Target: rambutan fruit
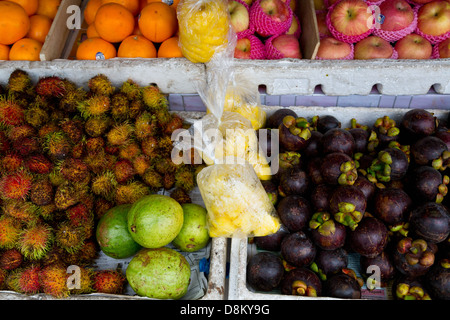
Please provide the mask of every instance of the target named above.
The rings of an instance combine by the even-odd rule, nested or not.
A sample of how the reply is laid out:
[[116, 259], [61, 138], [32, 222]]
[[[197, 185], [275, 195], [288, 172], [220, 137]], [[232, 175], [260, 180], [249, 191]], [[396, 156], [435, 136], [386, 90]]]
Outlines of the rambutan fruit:
[[71, 158], [67, 158], [58, 164], [58, 167], [62, 174], [64, 178], [70, 181], [75, 182], [80, 182], [84, 181], [88, 178], [90, 174], [88, 166], [80, 159]]
[[38, 211], [40, 216], [45, 220], [48, 221], [53, 219], [58, 209], [57, 209], [56, 205], [52, 202], [52, 203], [46, 205], [40, 206], [39, 207]]
[[131, 100], [130, 103], [129, 110], [130, 108], [129, 117], [131, 119], [136, 119], [140, 114], [146, 110], [146, 108], [145, 103], [141, 100], [143, 99], [134, 99], [136, 100]]
[[33, 182], [30, 192], [30, 197], [29, 197], [31, 202], [38, 206], [45, 206], [51, 204], [53, 201], [54, 193], [53, 186], [48, 178], [44, 177], [45, 178], [38, 179]]
[[88, 239], [78, 251], [74, 253], [70, 253], [66, 251], [62, 252], [62, 256], [65, 263], [69, 265], [74, 265], [83, 266], [92, 265], [92, 263], [98, 256], [99, 249], [97, 244], [95, 240]]
[[85, 153], [85, 142], [83, 141], [84, 139], [73, 144], [72, 149], [70, 155], [72, 158], [79, 159], [83, 157]]
[[88, 84], [88, 86], [90, 90], [93, 94], [100, 95], [108, 96], [114, 93], [115, 89], [115, 87], [113, 87], [111, 82], [106, 75], [102, 74], [99, 74], [89, 79]]
[[163, 133], [170, 136], [175, 130], [180, 129], [183, 127], [183, 120], [179, 115], [175, 114], [172, 113], [169, 121], [164, 129]]
[[12, 270], [18, 268], [22, 263], [24, 259], [24, 258], [20, 251], [14, 248], [5, 251], [0, 254], [0, 269], [8, 270]]
[[96, 176], [92, 179], [91, 186], [91, 191], [96, 195], [101, 196], [106, 199], [112, 199], [113, 194], [116, 187], [118, 183], [117, 182], [116, 177], [112, 171], [107, 170], [102, 173]]
[[158, 148], [159, 146], [157, 137], [151, 136], [146, 138], [141, 142], [141, 149], [143, 153], [151, 159], [158, 156]]
[[10, 75], [8, 81], [7, 86], [8, 92], [12, 93], [24, 92], [33, 85], [31, 79], [29, 75], [26, 71], [19, 69], [15, 69]]
[[148, 168], [144, 173], [142, 176], [142, 179], [147, 186], [149, 186], [152, 191], [155, 191], [163, 187], [163, 176], [157, 172], [157, 171], [152, 168]]
[[115, 191], [115, 197], [114, 197], [116, 204], [123, 204], [134, 203], [142, 197], [146, 195], [150, 194], [150, 190], [148, 186], [142, 182], [138, 181], [132, 181], [128, 183], [123, 185], [118, 185]]
[[37, 136], [40, 141], [42, 141], [42, 144], [44, 144], [46, 137], [52, 133], [54, 133], [60, 131], [60, 129], [58, 125], [53, 121], [52, 121], [45, 124], [41, 127], [39, 128]]
[[86, 140], [85, 148], [87, 153], [90, 154], [97, 154], [104, 151], [105, 143], [104, 139], [101, 137], [91, 137]]
[[35, 105], [30, 107], [25, 110], [24, 117], [25, 122], [35, 128], [40, 128], [50, 120], [50, 116], [48, 112], [46, 110], [39, 106]]
[[171, 157], [171, 155], [173, 147], [173, 143], [170, 136], [163, 136], [158, 139], [158, 146], [159, 154], [164, 157]]
[[169, 190], [172, 189], [175, 184], [175, 179], [174, 174], [168, 173], [167, 173], [163, 175], [163, 187], [165, 190]]
[[58, 226], [55, 232], [55, 243], [60, 247], [66, 251], [70, 253], [74, 253], [78, 251], [82, 246], [86, 239], [86, 235], [83, 228], [81, 226], [77, 226], [73, 225], [70, 221], [62, 221]]
[[179, 203], [181, 204], [186, 203], [190, 203], [192, 202], [191, 198], [187, 192], [183, 189], [179, 188], [176, 188], [170, 193], [170, 197], [174, 199]]
[[25, 165], [28, 170], [33, 173], [42, 174], [47, 174], [51, 172], [53, 168], [53, 162], [49, 159], [43, 154], [37, 153], [32, 155], [31, 155], [25, 159]]
[[41, 287], [41, 291], [54, 297], [60, 298], [69, 297], [70, 292], [67, 286], [67, 281], [68, 275], [66, 266], [60, 263], [54, 263], [46, 266], [40, 270], [39, 275], [39, 280]]
[[180, 165], [177, 169], [175, 173], [175, 187], [183, 189], [188, 192], [190, 192], [195, 186], [195, 179], [193, 171], [191, 167], [187, 165]]
[[60, 98], [64, 96], [67, 91], [65, 81], [57, 76], [49, 76], [47, 77], [43, 77], [39, 79], [35, 86], [35, 92], [39, 95], [45, 97], [49, 97]]
[[69, 208], [65, 211], [68, 221], [75, 226], [79, 227], [85, 225], [86, 225], [93, 221], [93, 213], [89, 210], [88, 209], [86, 205], [81, 202]]
[[16, 153], [11, 153], [4, 155], [4, 157], [0, 159], [0, 169], [1, 169], [3, 173], [11, 173], [18, 170], [22, 167], [24, 162], [23, 157], [20, 156]]
[[93, 287], [95, 292], [113, 294], [123, 294], [126, 282], [126, 278], [124, 274], [123, 274], [121, 270], [95, 270], [93, 277]]
[[59, 123], [59, 125], [61, 129], [70, 140], [72, 143], [76, 143], [80, 141], [82, 138], [84, 133], [83, 130], [84, 130], [83, 125], [84, 125], [83, 121], [75, 119], [71, 119], [67, 118], [65, 119]]
[[108, 154], [105, 152], [100, 152], [96, 154], [87, 154], [83, 159], [83, 160], [88, 166], [92, 173], [97, 174], [99, 174], [106, 170], [113, 170], [114, 165], [116, 161], [116, 157], [114, 155]]
[[48, 177], [50, 181], [53, 186], [58, 186], [62, 184], [65, 180], [62, 174], [57, 166], [56, 165], [48, 175]]
[[39, 262], [43, 267], [48, 265], [57, 264], [66, 264], [66, 262], [64, 258], [66, 251], [58, 246], [53, 242], [53, 243], [50, 248], [46, 255], [41, 259], [40, 258]]
[[26, 137], [19, 140], [13, 141], [12, 142], [12, 147], [15, 151], [17, 153], [25, 157], [34, 153], [40, 153], [42, 149], [38, 139], [35, 137]]
[[[92, 293], [94, 290], [92, 284], [93, 286], [93, 270], [89, 268], [76, 265], [80, 269], [75, 272], [79, 272], [75, 278], [75, 280], [74, 278], [71, 284], [69, 280], [72, 279], [70, 278], [69, 277], [68, 282], [67, 284], [71, 294], [85, 294]], [[70, 276], [70, 271], [69, 274]]]
[[2, 153], [6, 153], [10, 148], [10, 143], [7, 137], [5, 132], [0, 128], [0, 152]]
[[173, 173], [177, 170], [177, 165], [175, 165], [171, 159], [172, 158], [164, 157], [158, 157], [154, 159], [153, 160], [154, 166], [157, 172], [162, 173], [160, 174]]
[[79, 190], [77, 190], [75, 185], [69, 181], [65, 181], [57, 186], [54, 198], [54, 202], [56, 206], [59, 210], [65, 210], [74, 205], [79, 201]]
[[80, 101], [77, 107], [78, 111], [80, 112], [82, 117], [86, 119], [92, 117], [102, 116], [110, 110], [111, 106], [111, 102], [109, 96], [99, 95], [93, 95], [87, 99]]
[[136, 82], [130, 79], [129, 79], [124, 82], [123, 82], [121, 87], [120, 88], [120, 92], [124, 93], [128, 98], [130, 100], [136, 100], [141, 99], [142, 95], [141, 88]]
[[77, 107], [80, 101], [81, 101], [85, 100], [87, 95], [85, 90], [82, 88], [78, 88], [74, 90], [68, 90], [64, 96], [59, 100], [59, 109], [69, 113], [73, 113], [77, 111]]
[[129, 141], [134, 131], [134, 127], [129, 123], [125, 121], [125, 122], [120, 123], [113, 127], [107, 134], [107, 141], [110, 145], [115, 146], [119, 146], [126, 145]]
[[8, 271], [5, 270], [0, 268], [0, 290], [1, 290], [5, 287], [5, 283], [8, 275]]
[[126, 159], [120, 159], [115, 163], [113, 171], [114, 174], [118, 183], [124, 183], [128, 181], [133, 178], [136, 173], [134, 169], [133, 165], [131, 161]]
[[3, 94], [0, 98], [0, 122], [2, 122], [8, 126], [16, 126], [24, 123], [25, 115], [25, 110], [16, 102], [10, 98], [6, 98]]
[[160, 109], [168, 109], [168, 101], [166, 95], [161, 92], [159, 88], [155, 85], [149, 85], [142, 88], [142, 99], [145, 104], [150, 111], [154, 111]]
[[120, 120], [124, 120], [128, 118], [129, 114], [129, 107], [130, 105], [129, 100], [126, 94], [122, 92], [116, 92], [118, 93], [114, 93], [111, 97], [111, 114], [113, 118], [120, 121]]
[[9, 249], [15, 247], [20, 235], [22, 228], [21, 223], [17, 220], [11, 217], [3, 214], [0, 218], [0, 248]]
[[85, 121], [85, 132], [91, 137], [99, 137], [104, 135], [109, 129], [111, 125], [112, 121], [110, 117], [108, 116], [102, 115], [104, 116], [94, 117], [90, 118]]
[[154, 111], [153, 110], [153, 114], [157, 121], [160, 127], [164, 129], [163, 132], [167, 128], [169, 124], [172, 119], [172, 115], [167, 108], [161, 108]]
[[0, 180], [0, 197], [4, 199], [25, 199], [29, 193], [32, 183], [32, 175], [25, 170], [21, 170], [15, 172], [4, 175]]
[[19, 200], [7, 200], [3, 205], [4, 214], [9, 216], [22, 222], [29, 223], [37, 220], [38, 216], [38, 207], [29, 201]]
[[150, 136], [153, 136], [157, 134], [158, 130], [158, 126], [157, 122], [156, 117], [151, 114], [150, 112], [146, 111], [145, 111], [139, 115], [136, 119], [135, 124], [135, 133], [136, 139], [141, 140], [142, 140]]
[[21, 233], [18, 241], [17, 246], [20, 251], [27, 259], [36, 260], [40, 259], [47, 253], [51, 246], [53, 239], [53, 231], [51, 227], [45, 223], [41, 222], [37, 222], [39, 223], [32, 224], [25, 228]]
[[151, 165], [150, 161], [146, 155], [142, 154], [133, 159], [132, 161], [134, 170], [135, 170], [136, 174], [141, 175], [141, 177], [144, 173]]
[[62, 160], [66, 158], [70, 153], [71, 149], [71, 145], [70, 141], [66, 135], [62, 131], [53, 132], [48, 134], [45, 138], [44, 145], [44, 150], [46, 150], [49, 156], [53, 159], [58, 160]]
[[131, 143], [119, 147], [119, 157], [123, 159], [126, 159], [131, 161], [136, 157], [140, 155], [142, 151], [139, 144], [135, 142], [129, 142]]
[[27, 137], [32, 137], [36, 135], [36, 130], [31, 126], [27, 124], [23, 124], [19, 125], [8, 128], [7, 132], [7, 136], [11, 141], [15, 141], [20, 140]]
[[29, 294], [34, 294], [40, 292], [41, 287], [39, 279], [39, 276], [41, 269], [39, 265], [32, 264], [24, 268], [16, 269], [8, 276], [7, 281], [7, 285], [10, 289], [20, 293]]
[[96, 199], [95, 206], [95, 219], [98, 220], [110, 209], [115, 206], [115, 205], [114, 201], [106, 199], [101, 197], [97, 197]]

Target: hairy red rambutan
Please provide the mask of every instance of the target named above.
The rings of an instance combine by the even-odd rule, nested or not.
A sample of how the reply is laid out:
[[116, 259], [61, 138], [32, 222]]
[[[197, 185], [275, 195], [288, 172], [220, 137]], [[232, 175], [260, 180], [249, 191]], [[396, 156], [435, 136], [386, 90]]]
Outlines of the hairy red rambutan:
[[137, 174], [142, 176], [144, 173], [151, 165], [150, 161], [146, 155], [142, 154], [133, 159], [132, 161], [134, 169]]
[[92, 265], [93, 261], [97, 258], [99, 250], [98, 244], [97, 244], [96, 240], [88, 239], [77, 252], [71, 253], [64, 250], [61, 253], [64, 262], [69, 265], [74, 265], [83, 266]]
[[76, 267], [72, 272], [76, 272], [76, 276], [70, 278], [70, 273], [71, 269], [68, 269], [69, 274], [69, 278], [67, 280], [67, 285], [71, 294], [85, 294], [92, 293], [94, 290], [92, 286], [93, 282], [92, 280], [93, 276], [93, 270], [89, 268], [76, 265], [71, 265]]
[[12, 173], [7, 174], [0, 179], [0, 197], [4, 199], [25, 199], [29, 193], [32, 183], [32, 177], [29, 173], [24, 170], [20, 170]]
[[64, 181], [58, 186], [55, 192], [54, 201], [56, 207], [60, 210], [65, 210], [75, 204], [79, 202], [79, 191], [74, 184], [69, 181]]
[[110, 81], [106, 75], [102, 74], [99, 74], [89, 79], [88, 84], [88, 86], [90, 90], [93, 94], [102, 95], [108, 96], [114, 93], [115, 89], [112, 85], [111, 81]]
[[64, 178], [70, 181], [74, 182], [78, 182], [85, 181], [89, 177], [89, 173], [88, 166], [80, 159], [71, 158], [67, 158], [58, 166]]
[[74, 143], [78, 142], [82, 139], [83, 135], [83, 125], [84, 125], [83, 121], [79, 120], [71, 119], [67, 118], [62, 121], [58, 124], [67, 137]]
[[95, 270], [93, 277], [93, 287], [96, 292], [102, 293], [117, 294], [121, 294], [124, 292], [124, 288], [126, 283], [126, 278], [122, 271], [118, 270]]
[[93, 221], [93, 213], [89, 210], [88, 209], [86, 205], [81, 202], [69, 208], [65, 211], [68, 221], [70, 221], [73, 225], [78, 227], [81, 226], [88, 224]]
[[22, 124], [16, 126], [10, 127], [7, 131], [7, 136], [11, 141], [15, 141], [20, 140], [27, 137], [32, 137], [36, 135], [36, 131], [34, 128], [27, 124]]
[[158, 125], [156, 117], [151, 114], [150, 112], [146, 111], [145, 111], [139, 115], [136, 119], [135, 124], [135, 135], [138, 140], [142, 140], [150, 136], [153, 136], [157, 134], [158, 130]]
[[12, 270], [18, 268], [22, 264], [23, 260], [23, 256], [20, 252], [20, 251], [14, 248], [5, 251], [0, 254], [0, 269], [8, 270]]
[[0, 122], [2, 122], [8, 126], [16, 126], [20, 125], [24, 123], [25, 116], [25, 112], [23, 108], [17, 103], [11, 99], [3, 98], [5, 97], [0, 97]]
[[4, 131], [0, 129], [0, 152], [2, 153], [6, 153], [10, 148], [10, 143], [7, 137], [5, 132]]
[[141, 145], [142, 152], [151, 159], [157, 156], [158, 154], [158, 139], [155, 137], [153, 135], [142, 140]]
[[67, 281], [68, 275], [66, 266], [61, 263], [53, 263], [46, 266], [40, 270], [39, 275], [39, 284], [40, 282], [42, 292], [58, 298], [63, 298], [69, 296], [70, 292], [67, 286]]
[[38, 153], [41, 152], [41, 146], [37, 138], [35, 137], [26, 137], [19, 140], [12, 141], [12, 148], [19, 154], [25, 157], [30, 155], [34, 153]]
[[91, 137], [99, 137], [104, 135], [110, 127], [112, 123], [112, 119], [108, 116], [107, 115], [103, 115], [101, 116], [88, 118], [85, 122], [85, 132]]
[[19, 69], [15, 69], [10, 75], [8, 79], [8, 81], [7, 88], [9, 92], [23, 92], [28, 88], [30, 88], [32, 84], [31, 79], [29, 75], [26, 71]]
[[97, 197], [96, 199], [95, 206], [95, 218], [98, 220], [110, 209], [116, 205], [114, 203], [111, 198], [111, 200], [106, 199], [101, 197]]
[[33, 182], [30, 192], [30, 201], [38, 206], [46, 206], [52, 203], [54, 194], [53, 186], [48, 178], [41, 178], [43, 179], [38, 179]]
[[62, 160], [69, 156], [71, 149], [71, 145], [70, 141], [66, 135], [61, 131], [52, 132], [45, 136], [44, 146], [44, 150], [46, 150], [51, 158], [58, 160]]
[[39, 279], [39, 275], [41, 270], [40, 266], [33, 264], [27, 267], [14, 270], [8, 277], [7, 282], [8, 287], [13, 290], [17, 292], [27, 294], [31, 294], [38, 293], [41, 287]]
[[86, 146], [85, 144], [86, 150], [86, 152], [90, 154], [96, 154], [100, 152], [104, 151], [105, 143], [104, 139], [101, 137], [91, 137], [86, 140]]
[[58, 246], [70, 253], [74, 253], [78, 251], [82, 246], [87, 237], [86, 236], [84, 228], [79, 226], [75, 226], [69, 221], [64, 221], [59, 224], [57, 229], [55, 232], [55, 241]]
[[22, 167], [23, 163], [23, 158], [16, 153], [11, 153], [7, 154], [2, 158], [0, 158], [0, 167], [4, 173], [10, 173], [18, 170]]
[[79, 102], [77, 109], [81, 113], [82, 117], [86, 119], [92, 117], [97, 117], [101, 116], [105, 114], [110, 110], [111, 106], [111, 101], [108, 96], [100, 95], [93, 95], [87, 99]]
[[142, 197], [150, 193], [149, 187], [140, 181], [131, 181], [126, 184], [118, 185], [115, 191], [114, 199], [117, 204], [121, 204], [134, 203]]
[[50, 120], [51, 116], [52, 115], [49, 115], [48, 111], [38, 105], [33, 105], [25, 110], [25, 121], [30, 125], [35, 128], [40, 128]]
[[91, 184], [91, 191], [95, 194], [103, 197], [104, 198], [109, 200], [112, 199], [117, 183], [116, 177], [114, 173], [108, 170], [107, 170], [93, 178]]
[[134, 127], [132, 125], [125, 121], [113, 127], [107, 134], [107, 140], [110, 145], [115, 146], [121, 146], [126, 145], [129, 141], [134, 131]]
[[21, 253], [27, 258], [33, 260], [37, 260], [42, 258], [49, 250], [51, 246], [53, 239], [53, 232], [50, 226], [42, 222], [38, 222], [29, 226], [21, 232], [20, 237], [18, 241], [17, 246]]
[[46, 77], [43, 77], [39, 79], [35, 86], [35, 91], [38, 95], [46, 97], [51, 97], [60, 98], [64, 96], [67, 91], [66, 86], [64, 80], [56, 76], [50, 76]]
[[180, 129], [183, 127], [183, 120], [179, 115], [175, 114], [171, 114], [171, 116], [170, 120], [164, 129], [164, 134], [169, 135], [170, 137], [175, 130]]
[[155, 85], [149, 85], [142, 88], [142, 98], [145, 104], [148, 108], [148, 109], [152, 111], [160, 109], [164, 109], [168, 108], [168, 101], [166, 95], [161, 92], [159, 88]]
[[0, 268], [0, 290], [4, 288], [6, 280], [8, 275], [8, 271], [5, 270]]
[[47, 174], [51, 172], [53, 168], [53, 162], [49, 159], [43, 154], [37, 153], [38, 154], [33, 154], [26, 158], [25, 161], [25, 166], [27, 167], [30, 172], [34, 173], [43, 174]]
[[127, 159], [131, 161], [136, 157], [140, 155], [141, 153], [140, 145], [135, 142], [132, 142], [128, 144], [120, 147], [119, 150], [119, 157], [123, 159]]
[[20, 235], [22, 226], [20, 222], [15, 219], [11, 217], [3, 214], [0, 218], [0, 248], [9, 249], [15, 247]]
[[38, 207], [31, 202], [19, 199], [21, 200], [9, 200], [5, 201], [4, 206], [3, 204], [4, 214], [5, 214], [18, 220], [22, 222], [28, 223], [29, 222], [36, 221], [38, 215], [37, 211]]
[[120, 159], [115, 163], [113, 172], [115, 176], [118, 183], [123, 183], [128, 181], [134, 177], [135, 173], [135, 171], [133, 165], [130, 160], [124, 159]]

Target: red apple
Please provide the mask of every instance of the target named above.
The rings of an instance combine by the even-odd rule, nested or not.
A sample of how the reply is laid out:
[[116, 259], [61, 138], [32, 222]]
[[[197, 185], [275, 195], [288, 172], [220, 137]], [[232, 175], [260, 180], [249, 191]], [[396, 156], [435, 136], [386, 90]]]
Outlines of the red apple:
[[322, 37], [328, 36], [332, 36], [332, 35], [326, 23], [326, 16], [327, 12], [325, 11], [319, 11], [317, 12], [316, 13], [316, 17], [318, 26], [319, 34]]
[[450, 58], [450, 38], [447, 39], [438, 44], [439, 57], [442, 58]]
[[240, 59], [250, 59], [251, 53], [251, 43], [249, 39], [247, 38], [243, 38], [237, 40], [234, 53], [234, 57]]
[[370, 36], [356, 43], [354, 49], [354, 59], [363, 59], [361, 60], [370, 59], [386, 59], [391, 57], [393, 53], [393, 48], [389, 42], [377, 36]]
[[299, 35], [300, 29], [299, 31], [300, 27], [298, 18], [297, 18], [294, 13], [292, 20], [292, 22], [290, 27], [286, 33], [286, 34], [290, 34], [297, 35], [297, 32]]
[[299, 41], [296, 36], [285, 34], [283, 35], [278, 36], [272, 41], [272, 45], [282, 54], [284, 58], [294, 58], [301, 59], [302, 55], [301, 54]]
[[417, 34], [409, 34], [395, 43], [395, 50], [397, 51], [399, 59], [429, 59], [432, 53], [432, 45], [428, 40], [421, 36]]
[[450, 31], [450, 3], [446, 1], [440, 0], [435, 0], [424, 5], [419, 9], [418, 14], [418, 29], [422, 32], [427, 35], [435, 36], [439, 36], [444, 34]]
[[269, 16], [275, 22], [283, 22], [287, 20], [290, 14], [289, 8], [287, 4], [281, 0], [261, 0], [260, 2], [260, 6], [263, 12]]
[[379, 5], [380, 13], [385, 17], [384, 21], [380, 26], [380, 30], [391, 31], [396, 31], [404, 29], [412, 23], [414, 19], [414, 13], [413, 9], [409, 3], [404, 0], [386, 0]]
[[362, 0], [342, 0], [336, 4], [330, 13], [330, 19], [333, 26], [338, 32], [348, 36], [355, 36], [363, 34], [367, 32], [372, 28], [373, 20], [373, 15], [366, 2]]
[[241, 32], [248, 29], [249, 27], [249, 13], [246, 7], [241, 3], [237, 1], [233, 0], [229, 0], [228, 3], [228, 9], [230, 16], [230, 23], [232, 28], [235, 33]]
[[342, 41], [336, 39], [332, 37], [326, 37], [321, 39], [316, 57], [323, 59], [341, 59], [346, 57], [350, 55], [352, 51], [352, 44], [346, 43]]

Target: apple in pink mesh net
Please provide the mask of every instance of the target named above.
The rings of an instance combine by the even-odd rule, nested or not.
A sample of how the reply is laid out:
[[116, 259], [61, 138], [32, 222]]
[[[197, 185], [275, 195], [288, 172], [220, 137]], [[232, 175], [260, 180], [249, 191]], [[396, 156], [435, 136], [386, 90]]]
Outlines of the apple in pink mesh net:
[[321, 39], [318, 51], [316, 57], [317, 60], [348, 60], [353, 59], [354, 53], [354, 45], [336, 39], [332, 37], [326, 37]]
[[266, 52], [265, 47], [261, 40], [257, 37], [253, 35], [249, 35], [243, 38], [238, 39], [235, 47], [234, 57], [238, 59], [266, 59]]
[[288, 2], [284, 2], [281, 0], [255, 0], [250, 7], [250, 29], [256, 30], [255, 32], [264, 37], [286, 33], [289, 29], [292, 23], [293, 16], [293, 12]]

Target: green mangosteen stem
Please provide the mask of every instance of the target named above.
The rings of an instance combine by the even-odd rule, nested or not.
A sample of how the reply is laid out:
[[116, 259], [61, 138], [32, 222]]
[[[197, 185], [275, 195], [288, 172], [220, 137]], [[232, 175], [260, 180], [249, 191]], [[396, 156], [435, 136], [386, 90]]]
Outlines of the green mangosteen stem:
[[300, 280], [297, 280], [293, 282], [291, 286], [292, 288], [292, 294], [295, 295], [299, 295], [304, 296], [306, 292], [308, 287], [305, 282]]
[[306, 290], [306, 296], [311, 297], [317, 297], [317, 292], [315, 288], [311, 286], [308, 286]]
[[404, 283], [399, 283], [397, 286], [396, 291], [396, 295], [397, 297], [402, 299], [403, 298], [408, 294], [410, 286], [408, 284]]
[[446, 268], [444, 269], [449, 269], [450, 267], [450, 259], [443, 259], [440, 263], [441, 267]]

